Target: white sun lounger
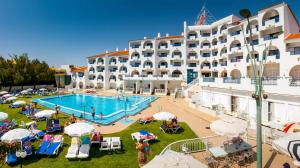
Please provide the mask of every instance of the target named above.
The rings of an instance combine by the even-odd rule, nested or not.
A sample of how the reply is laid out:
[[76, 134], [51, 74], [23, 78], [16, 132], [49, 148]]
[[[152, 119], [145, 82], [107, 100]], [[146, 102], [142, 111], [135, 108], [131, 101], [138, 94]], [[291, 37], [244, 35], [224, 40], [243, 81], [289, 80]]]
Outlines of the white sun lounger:
[[101, 143], [101, 147], [98, 149], [101, 151], [106, 151], [111, 150], [111, 138], [109, 137], [103, 138], [103, 141]]
[[79, 150], [78, 156], [77, 157], [81, 159], [88, 158], [89, 156], [90, 148], [90, 144], [82, 144]]
[[69, 148], [67, 153], [65, 157], [68, 159], [72, 159], [76, 158], [79, 150], [79, 141], [78, 137], [75, 141], [75, 137], [73, 138], [72, 139], [71, 146]]
[[121, 144], [120, 137], [112, 137], [111, 140], [111, 150], [117, 150], [121, 149]]

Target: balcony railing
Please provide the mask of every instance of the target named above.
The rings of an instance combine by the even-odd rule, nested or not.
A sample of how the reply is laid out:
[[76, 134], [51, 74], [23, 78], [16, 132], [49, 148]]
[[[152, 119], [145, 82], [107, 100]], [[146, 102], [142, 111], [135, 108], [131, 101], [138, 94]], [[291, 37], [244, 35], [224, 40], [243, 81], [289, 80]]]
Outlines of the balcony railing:
[[289, 80], [289, 85], [292, 86], [300, 86], [300, 78], [294, 78]]
[[296, 50], [290, 51], [290, 55], [300, 55], [300, 48], [299, 48]]
[[203, 80], [203, 82], [215, 82], [215, 78], [211, 77], [204, 77]]
[[[262, 84], [265, 85], [277, 85], [277, 83], [278, 77], [264, 77], [262, 80]], [[251, 84], [255, 84], [255, 79], [253, 78], [251, 78]]]
[[223, 83], [233, 83], [240, 84], [241, 80], [241, 78], [226, 77], [225, 77], [223, 79]]

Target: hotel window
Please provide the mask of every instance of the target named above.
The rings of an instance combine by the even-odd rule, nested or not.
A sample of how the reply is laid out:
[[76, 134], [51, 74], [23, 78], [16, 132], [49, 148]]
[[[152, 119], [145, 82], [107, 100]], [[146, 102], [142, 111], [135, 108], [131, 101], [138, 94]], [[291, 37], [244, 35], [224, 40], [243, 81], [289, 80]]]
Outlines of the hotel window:
[[239, 35], [241, 31], [242, 30], [237, 30], [239, 31], [231, 32], [230, 35], [232, 36]]
[[272, 102], [268, 102], [268, 120], [269, 122], [273, 120], [274, 108], [274, 103]]
[[202, 37], [209, 37], [210, 35], [210, 33], [202, 33], [202, 35], [201, 33]]
[[181, 46], [181, 43], [179, 42], [174, 42], [173, 45], [174, 46], [179, 47], [177, 46]]
[[204, 53], [203, 52], [202, 57], [210, 57], [210, 53]]
[[212, 54], [212, 56], [217, 56], [218, 52], [219, 51], [213, 51]]
[[192, 43], [187, 46], [190, 48], [196, 48], [197, 46], [197, 44], [196, 43]]
[[271, 17], [268, 19], [262, 21], [262, 25], [265, 26], [265, 22], [273, 19], [275, 20], [275, 23], [279, 22], [279, 15], [278, 15]]
[[174, 61], [173, 66], [181, 66], [181, 62], [175, 62]]
[[263, 37], [266, 42], [266, 40], [277, 39], [279, 35], [279, 33], [274, 33], [272, 34], [268, 34]]
[[295, 47], [290, 49], [290, 55], [299, 55], [300, 53], [300, 45], [299, 47]]
[[191, 63], [190, 62], [189, 67], [197, 67], [197, 64], [195, 63]]
[[168, 54], [166, 53], [160, 53], [159, 57], [167, 57]]

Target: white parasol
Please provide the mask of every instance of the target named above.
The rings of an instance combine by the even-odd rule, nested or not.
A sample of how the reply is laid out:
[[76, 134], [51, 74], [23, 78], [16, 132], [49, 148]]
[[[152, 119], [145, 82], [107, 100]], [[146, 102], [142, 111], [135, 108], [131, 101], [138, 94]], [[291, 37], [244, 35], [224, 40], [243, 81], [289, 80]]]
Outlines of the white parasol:
[[64, 133], [69, 135], [70, 136], [80, 136], [84, 135], [89, 134], [95, 129], [94, 126], [85, 122], [78, 122], [80, 123], [75, 123], [70, 125], [66, 127], [65, 126], [65, 130]]

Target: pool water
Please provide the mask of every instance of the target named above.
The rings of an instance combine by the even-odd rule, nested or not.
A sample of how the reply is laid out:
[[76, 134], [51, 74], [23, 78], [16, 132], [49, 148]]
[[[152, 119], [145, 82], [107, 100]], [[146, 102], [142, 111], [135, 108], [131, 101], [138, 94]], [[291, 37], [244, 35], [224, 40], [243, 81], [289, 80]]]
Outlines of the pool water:
[[[126, 115], [133, 115], [148, 107], [150, 103], [157, 98], [154, 96], [128, 96], [119, 98], [110, 96], [101, 96], [81, 94], [72, 94], [68, 95], [63, 95], [43, 98], [33, 99], [31, 100], [43, 106], [54, 109], [55, 105], [60, 105], [60, 111], [70, 115], [73, 114], [77, 117], [81, 116], [85, 119], [102, 124], [109, 124], [119, 119], [124, 117]], [[91, 114], [92, 106], [95, 110], [95, 115], [94, 120]], [[103, 113], [101, 118], [100, 113]]]

